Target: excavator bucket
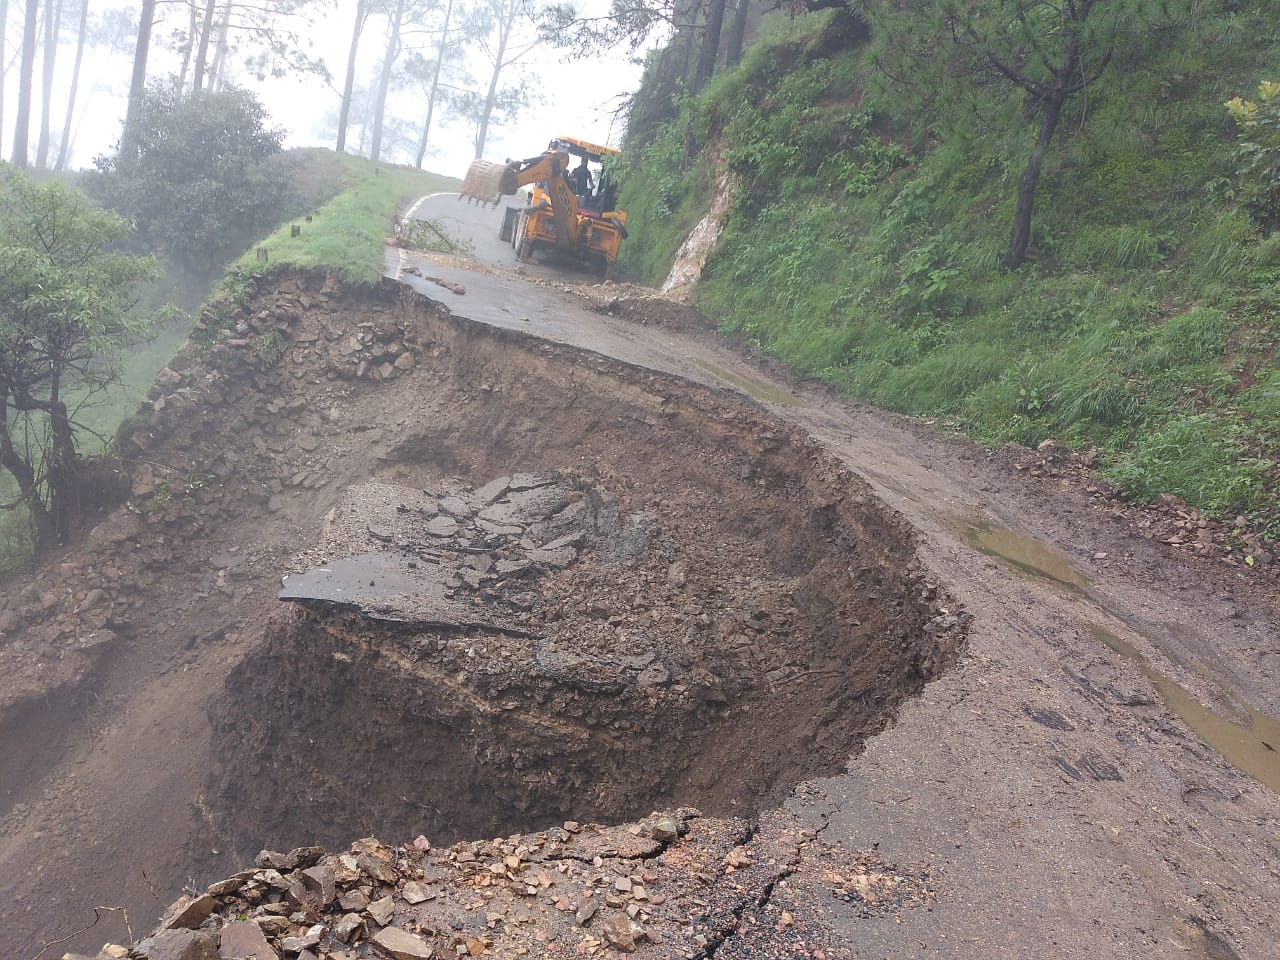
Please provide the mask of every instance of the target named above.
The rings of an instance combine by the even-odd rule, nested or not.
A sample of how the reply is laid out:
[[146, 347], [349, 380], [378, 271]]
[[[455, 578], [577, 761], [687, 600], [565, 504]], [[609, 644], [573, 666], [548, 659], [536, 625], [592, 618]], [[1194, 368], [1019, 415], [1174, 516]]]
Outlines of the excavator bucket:
[[478, 159], [472, 162], [464, 178], [459, 197], [471, 200], [478, 200], [483, 204], [497, 204], [501, 196], [514, 193], [516, 188], [513, 184], [515, 176], [509, 165]]

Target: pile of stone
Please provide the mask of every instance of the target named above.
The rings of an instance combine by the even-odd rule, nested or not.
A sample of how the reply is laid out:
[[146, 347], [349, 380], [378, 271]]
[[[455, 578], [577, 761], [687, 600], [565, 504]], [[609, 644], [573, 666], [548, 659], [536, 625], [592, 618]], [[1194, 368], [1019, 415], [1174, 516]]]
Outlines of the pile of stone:
[[[495, 624], [504, 617], [518, 622], [533, 602], [526, 584], [537, 575], [570, 567], [594, 531], [589, 496], [559, 476], [517, 474], [498, 478], [472, 491], [455, 486], [429, 491], [373, 481], [353, 488], [326, 518], [320, 545], [296, 557], [293, 566], [304, 571], [287, 577], [280, 598], [318, 605], [354, 606], [385, 619], [416, 620], [425, 603], [446, 619], [474, 620], [478, 615]], [[487, 612], [460, 609], [477, 605], [482, 600]]]
[[66, 954], [64, 960], [423, 960], [633, 957], [637, 960], [692, 960], [714, 956], [736, 960], [801, 957], [853, 960], [852, 924], [867, 918], [901, 918], [901, 913], [936, 901], [928, 868], [893, 869], [870, 850], [859, 853], [822, 841], [790, 814], [774, 810], [756, 823], [705, 817], [686, 807], [615, 827], [569, 821], [557, 828], [435, 849], [423, 835], [394, 847], [368, 837], [337, 856], [313, 847], [258, 854], [254, 866], [173, 903], [155, 934], [132, 946], [108, 945], [94, 957]]
[[328, 369], [342, 379], [366, 379], [380, 381], [389, 381], [413, 370], [417, 363], [416, 354], [405, 344], [402, 327], [395, 319], [384, 315], [371, 322], [360, 322], [353, 331], [328, 348]]
[[[632, 953], [643, 943], [661, 944], [662, 936], [650, 926], [668, 900], [647, 861], [678, 841], [699, 814], [691, 810], [655, 814], [633, 825], [611, 828], [567, 822], [559, 829], [491, 841], [467, 842], [436, 852], [424, 836], [394, 848], [369, 837], [355, 842], [345, 854], [331, 855], [314, 846], [283, 852], [261, 851], [254, 866], [171, 904], [157, 932], [134, 946], [106, 945], [95, 960], [282, 960], [351, 960], [372, 955], [400, 960], [439, 958], [541, 956], [555, 945], [588, 956], [609, 951]], [[91, 960], [69, 953], [63, 960]]]

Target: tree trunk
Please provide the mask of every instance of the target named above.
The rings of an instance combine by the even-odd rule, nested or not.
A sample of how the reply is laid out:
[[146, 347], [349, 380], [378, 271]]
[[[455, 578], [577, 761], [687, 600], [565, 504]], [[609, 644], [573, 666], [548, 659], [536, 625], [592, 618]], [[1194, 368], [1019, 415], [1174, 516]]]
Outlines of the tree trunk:
[[[707, 20], [703, 29], [703, 47], [697, 45], [697, 32], [695, 27], [689, 28], [684, 51], [684, 64], [682, 76], [692, 93], [698, 93], [704, 81], [700, 78], [702, 73], [706, 38], [709, 30], [712, 11], [708, 7]], [[698, 145], [694, 130], [693, 119], [691, 115], [686, 123], [684, 167], [689, 168], [697, 153]], [[696, 25], [697, 12], [701, 2], [694, 4], [690, 17], [690, 22]], [[712, 5], [720, 5], [722, 20], [724, 0], [710, 0]], [[690, 71], [693, 64], [695, 51], [698, 52], [697, 64], [691, 77]]]
[[478, 125], [475, 144], [475, 158], [481, 158], [487, 139], [487, 133], [493, 107], [496, 101], [496, 97], [501, 70], [505, 65], [505, 58], [510, 36], [518, 10], [518, 5], [512, 1], [504, 11], [504, 19], [499, 25], [499, 43], [493, 62], [493, 67], [484, 105]]
[[388, 40], [382, 66], [374, 108], [373, 127], [371, 135], [370, 159], [374, 161], [380, 160], [382, 136], [386, 104], [394, 63], [400, 52], [400, 32], [404, 9], [405, 0], [398, 0], [389, 24]]
[[121, 156], [131, 160], [136, 150], [137, 130], [145, 89], [150, 40], [155, 13], [156, 0], [142, 0], [137, 43], [135, 51], [127, 111], [121, 143]]
[[76, 51], [67, 104], [67, 108], [56, 166], [57, 171], [65, 170], [69, 154], [75, 105], [87, 31], [89, 0], [82, 0]]
[[697, 68], [694, 79], [693, 89], [695, 93], [700, 91], [713, 74], [718, 57], [721, 33], [726, 4], [726, 0], [710, 0], [705, 28]]
[[726, 66], [733, 66], [740, 62], [745, 36], [749, 7], [749, 0], [738, 0], [735, 10], [727, 46], [725, 61]]
[[39, 483], [31, 466], [18, 452], [13, 445], [8, 422], [0, 420], [0, 466], [12, 476], [18, 485], [21, 496], [26, 501], [31, 519], [34, 545], [37, 551], [43, 546], [56, 542], [56, 527], [40, 495]]
[[44, 47], [42, 61], [42, 90], [41, 119], [36, 158], [36, 167], [42, 170], [47, 169], [50, 145], [52, 109], [52, 93], [55, 76], [55, 71], [58, 36], [60, 31], [62, 6], [61, 0], [46, 0], [44, 31]]
[[1004, 262], [1006, 269], [1015, 270], [1025, 262], [1031, 235], [1031, 227], [1036, 191], [1043, 161], [1055, 132], [1066, 95], [1063, 90], [1053, 90], [1045, 99], [1042, 105], [1042, 119], [1035, 145], [1021, 179], [1018, 194], [1010, 243]]
[[229, 24], [231, 12], [232, 0], [226, 0], [223, 6], [218, 31], [218, 44], [212, 67], [209, 73], [208, 89], [211, 93], [221, 87], [228, 45]]
[[212, 33], [216, 4], [216, 0], [206, 0], [206, 6], [201, 27], [199, 43], [196, 57], [192, 85], [192, 91], [201, 91], [204, 86], [210, 37]]
[[13, 147], [13, 164], [20, 168], [27, 168], [29, 161], [28, 154], [34, 72], [38, 27], [38, 0], [26, 0], [16, 119]]
[[437, 47], [437, 57], [434, 67], [432, 81], [427, 101], [427, 111], [419, 143], [416, 159], [416, 167], [421, 169], [423, 165], [430, 131], [443, 61], [446, 53], [449, 29], [454, 0], [448, 0], [439, 43]]
[[46, 472], [48, 495], [48, 512], [52, 520], [55, 535], [59, 544], [70, 543], [75, 522], [74, 494], [77, 480], [78, 466], [74, 432], [65, 403], [60, 396], [60, 375], [55, 367], [50, 384], [50, 395], [47, 407], [50, 431], [50, 446], [48, 467]]
[[5, 77], [6, 73], [4, 60], [4, 53], [7, 49], [6, 38], [6, 31], [8, 16], [8, 0], [0, 0], [0, 141], [2, 141], [3, 135], [5, 92]]
[[337, 152], [345, 152], [356, 68], [358, 48], [362, 32], [368, 13], [367, 0], [358, 0], [356, 8], [356, 17], [352, 32], [339, 116], [336, 148]]
[[197, 23], [196, 14], [196, 7], [188, 2], [188, 30], [185, 42], [182, 47], [182, 59], [180, 71], [177, 76], [176, 89], [179, 94], [186, 91], [186, 83], [191, 64], [194, 49], [195, 35]]
[[678, 29], [675, 43], [679, 46], [683, 62], [681, 69], [680, 78], [683, 83], [690, 83], [694, 60], [694, 53], [696, 49], [697, 22], [701, 7], [701, 0], [696, 0], [691, 4], [687, 17], [687, 24]]

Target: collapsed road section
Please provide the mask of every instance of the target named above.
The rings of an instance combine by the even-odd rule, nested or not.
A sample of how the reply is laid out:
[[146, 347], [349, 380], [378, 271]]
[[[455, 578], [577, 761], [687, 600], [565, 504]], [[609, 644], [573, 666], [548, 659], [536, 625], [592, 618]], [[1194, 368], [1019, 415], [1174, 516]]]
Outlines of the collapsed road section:
[[[806, 776], [839, 771], [912, 695], [953, 663], [967, 621], [918, 561], [913, 531], [806, 435], [739, 397], [592, 353], [470, 323], [390, 283], [375, 292], [346, 293], [325, 277], [281, 277], [242, 305], [219, 305], [159, 379], [146, 408], [121, 431], [121, 499], [65, 562], [0, 598], [8, 639], [0, 652], [8, 699], [0, 699], [0, 735], [17, 744], [22, 718], [61, 702], [93, 704], [87, 741], [73, 724], [48, 730], [38, 762], [6, 795], [2, 862], [43, 864], [0, 883], [0, 924], [11, 953], [65, 936], [102, 903], [127, 908], [136, 928], [184, 888], [235, 869], [260, 850], [323, 843], [337, 851], [359, 836], [430, 836], [435, 843], [547, 828], [567, 820], [621, 822], [663, 807], [700, 806], [709, 819], [768, 811]], [[126, 937], [114, 912], [64, 950]]]
[[[571, 818], [623, 822], [662, 806], [690, 804], [719, 815], [751, 815], [808, 775], [833, 772], [955, 653], [963, 623], [913, 561], [911, 535], [799, 437], [705, 412], [648, 392], [628, 395], [607, 378], [581, 378], [566, 392], [539, 365], [523, 365], [515, 409], [536, 411], [537, 419], [513, 418], [510, 404], [458, 403], [443, 423], [396, 444], [383, 477], [351, 486], [323, 519], [319, 542], [296, 558], [279, 596], [296, 607], [272, 618], [262, 642], [233, 672], [213, 709], [216, 765], [205, 800], [219, 840], [247, 857], [263, 846], [339, 845], [360, 834], [425, 832], [443, 841], [534, 828]], [[523, 443], [539, 451], [518, 461], [542, 470], [498, 476], [458, 468], [477, 462], [504, 466], [501, 453]], [[436, 370], [436, 391], [469, 389], [470, 370], [457, 382], [444, 364]], [[488, 393], [513, 390], [497, 364], [486, 369]]]

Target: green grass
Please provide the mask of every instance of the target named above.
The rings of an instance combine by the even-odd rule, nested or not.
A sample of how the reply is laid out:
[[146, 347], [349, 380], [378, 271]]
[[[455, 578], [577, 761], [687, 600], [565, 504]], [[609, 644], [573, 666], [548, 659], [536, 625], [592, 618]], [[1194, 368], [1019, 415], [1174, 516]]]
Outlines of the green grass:
[[889, 82], [871, 61], [872, 48], [828, 44], [829, 13], [788, 19], [745, 54], [740, 67], [720, 74], [653, 143], [629, 158], [623, 201], [633, 213], [623, 259], [646, 281], [661, 281], [686, 230], [708, 207], [711, 159], [705, 154], [686, 166], [683, 137], [690, 128], [737, 173], [740, 185], [724, 234], [694, 295], [698, 305], [728, 331], [862, 399], [892, 410], [934, 418], [985, 443], [1036, 443], [1049, 438], [1100, 450], [1107, 477], [1137, 501], [1170, 492], [1217, 515], [1247, 514], [1256, 526], [1280, 533], [1280, 379], [1275, 358], [1280, 324], [1280, 235], [1267, 238], [1231, 202], [1235, 133], [1222, 102], [1274, 72], [1277, 31], [1266, 15], [1209, 13], [1163, 31], [1158, 49], [1128, 51], [1131, 61], [1069, 109], [1044, 169], [1033, 224], [1032, 261], [1013, 273], [1001, 269], [1019, 179], [1034, 130], [999, 83], [936, 96]]
[[[354, 285], [376, 285], [384, 269], [384, 243], [391, 232], [393, 218], [406, 199], [432, 192], [457, 189], [461, 181], [407, 167], [373, 162], [359, 158], [330, 152], [341, 191], [313, 213], [311, 223], [299, 217], [281, 227], [257, 245], [267, 250], [268, 260], [265, 265], [257, 260], [257, 247], [245, 253], [232, 267], [251, 277], [286, 269], [331, 271]], [[294, 224], [302, 228], [298, 237], [290, 236]]]

